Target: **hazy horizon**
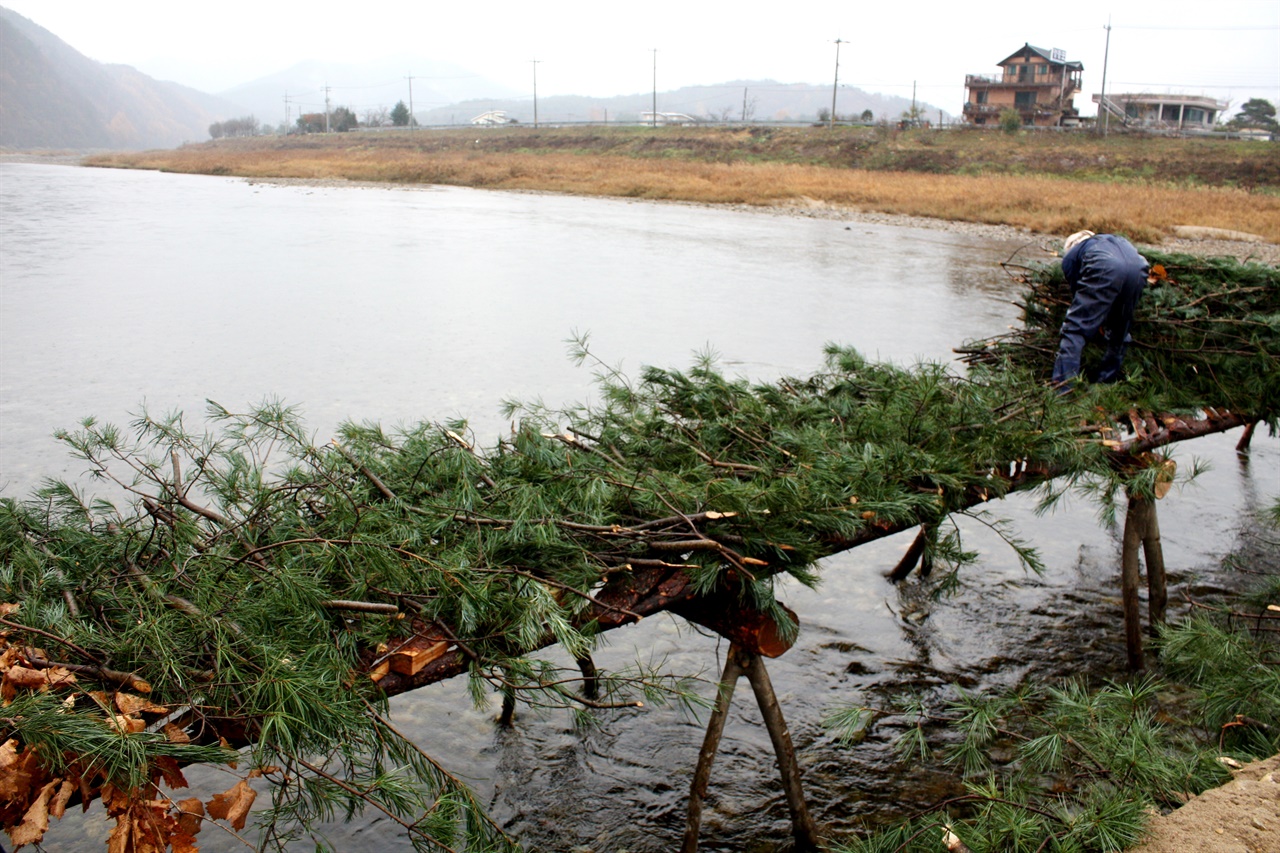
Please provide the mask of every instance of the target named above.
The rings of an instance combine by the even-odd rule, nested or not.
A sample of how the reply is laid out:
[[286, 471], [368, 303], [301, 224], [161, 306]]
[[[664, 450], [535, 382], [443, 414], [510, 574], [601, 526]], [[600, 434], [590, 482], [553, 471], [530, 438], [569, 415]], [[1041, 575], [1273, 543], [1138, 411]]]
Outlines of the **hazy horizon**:
[[[996, 63], [1025, 44], [1064, 50], [1067, 59], [1084, 63], [1084, 87], [1075, 104], [1087, 116], [1096, 112], [1090, 96], [1101, 90], [1105, 55], [1107, 91], [1176, 92], [1207, 95], [1237, 107], [1254, 96], [1280, 103], [1280, 1], [1228, 0], [1214, 4], [1136, 0], [1123, 5], [1083, 0], [1069, 8], [944, 6], [859, 8], [826, 0], [787, 5], [785, 14], [704, 8], [662, 0], [633, 11], [571, 1], [547, 10], [502, 0], [477, 8], [432, 9], [398, 0], [372, 0], [360, 5], [360, 15], [330, 13], [297, 5], [226, 0], [216, 7], [186, 7], [146, 0], [104, 4], [75, 0], [5, 0], [3, 5], [48, 30], [92, 60], [130, 65], [151, 76], [218, 95], [307, 61], [349, 66], [370, 63], [397, 69], [407, 97], [409, 74], [430, 86], [428, 63], [449, 64], [493, 86], [492, 97], [532, 97], [535, 67], [538, 95], [615, 96], [748, 79], [831, 85], [839, 37], [840, 84], [871, 92], [917, 99], [959, 114], [966, 74], [995, 72]], [[341, 94], [344, 80], [327, 80]], [[358, 90], [344, 98], [359, 103]]]

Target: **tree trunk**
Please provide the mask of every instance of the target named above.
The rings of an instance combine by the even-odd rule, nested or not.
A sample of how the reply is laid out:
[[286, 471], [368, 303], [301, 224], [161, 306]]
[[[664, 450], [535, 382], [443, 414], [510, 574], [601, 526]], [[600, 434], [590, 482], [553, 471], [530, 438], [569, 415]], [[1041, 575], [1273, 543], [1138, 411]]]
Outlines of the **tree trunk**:
[[1149, 624], [1153, 630], [1165, 621], [1167, 602], [1166, 574], [1158, 518], [1157, 505], [1155, 501], [1144, 501], [1147, 505], [1145, 513], [1145, 523], [1143, 539], [1143, 546], [1149, 593], [1148, 607], [1149, 613]]
[[1128, 666], [1131, 671], [1140, 671], [1143, 667], [1143, 645], [1140, 618], [1139, 585], [1140, 576], [1139, 561], [1139, 550], [1143, 543], [1145, 526], [1144, 498], [1130, 494], [1128, 502], [1122, 542], [1122, 571], [1121, 575], [1122, 597]]
[[819, 850], [819, 841], [817, 831], [804, 799], [798, 763], [791, 738], [762, 659], [759, 655], [752, 654], [744, 660], [745, 673], [751, 684], [775, 750], [779, 769], [792, 820], [795, 849], [799, 853]]
[[708, 725], [692, 782], [685, 833], [681, 853], [696, 853], [701, 820], [702, 804], [709, 783], [710, 773], [723, 731], [738, 678], [744, 673], [737, 656], [737, 647], [731, 644], [726, 659], [718, 690], [717, 698]]

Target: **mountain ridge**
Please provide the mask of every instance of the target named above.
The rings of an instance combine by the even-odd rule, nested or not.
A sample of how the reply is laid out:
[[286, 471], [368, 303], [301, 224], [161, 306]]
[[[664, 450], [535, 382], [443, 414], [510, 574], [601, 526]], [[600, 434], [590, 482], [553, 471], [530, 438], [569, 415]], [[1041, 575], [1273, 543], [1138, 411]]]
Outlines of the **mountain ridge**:
[[[357, 64], [312, 59], [212, 95], [175, 82], [155, 79], [128, 65], [101, 63], [84, 56], [49, 30], [0, 5], [0, 148], [77, 150], [167, 148], [208, 139], [210, 124], [251, 115], [268, 128], [287, 129], [301, 114], [347, 106], [361, 119], [389, 111], [398, 101], [412, 102], [418, 122], [424, 125], [467, 124], [473, 116], [496, 109], [525, 124], [539, 122], [636, 122], [653, 107], [654, 92], [644, 92], [603, 97], [556, 95], [534, 99], [457, 65], [418, 57], [398, 56]], [[744, 120], [813, 121], [831, 107], [831, 89], [827, 86], [766, 80], [739, 80], [716, 84], [688, 86], [657, 93], [658, 111], [686, 114], [701, 120]], [[913, 106], [911, 100], [845, 86], [837, 91], [836, 114], [843, 118], [857, 118], [869, 109], [874, 118], [894, 120]], [[923, 119], [944, 115], [935, 106], [917, 104]]]
[[0, 6], [0, 148], [132, 149], [170, 147], [207, 138], [209, 123], [235, 115], [236, 105], [212, 95], [171, 82], [158, 81], [126, 65], [99, 63], [82, 55], [51, 32], [11, 10]]

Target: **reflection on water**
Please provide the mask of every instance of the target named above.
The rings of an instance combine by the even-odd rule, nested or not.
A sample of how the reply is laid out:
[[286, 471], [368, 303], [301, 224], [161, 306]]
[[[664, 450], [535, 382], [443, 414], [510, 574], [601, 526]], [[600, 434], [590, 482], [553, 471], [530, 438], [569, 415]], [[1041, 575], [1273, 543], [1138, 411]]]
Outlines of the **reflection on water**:
[[[506, 396], [561, 404], [590, 396], [590, 374], [567, 363], [563, 341], [573, 330], [590, 331], [599, 356], [633, 374], [644, 363], [681, 366], [710, 344], [733, 372], [761, 378], [814, 371], [824, 342], [837, 341], [892, 360], [943, 359], [965, 338], [1001, 332], [1015, 317], [1016, 288], [998, 266], [1026, 241], [992, 242], [966, 235], [672, 205], [461, 190], [272, 187], [228, 179], [0, 164], [0, 487], [5, 495], [23, 494], [42, 477], [76, 470], [48, 435], [90, 414], [120, 423], [141, 404], [198, 414], [206, 397], [236, 408], [275, 394], [299, 406], [322, 442], [344, 418], [399, 422], [467, 416], [483, 442], [505, 427], [496, 410]], [[825, 710], [838, 703], [883, 705], [888, 691], [904, 686], [939, 704], [955, 689], [999, 689], [1028, 677], [1117, 676], [1124, 657], [1119, 625], [1117, 533], [1098, 524], [1090, 507], [1078, 504], [1039, 519], [1029, 498], [1017, 495], [995, 507], [1041, 550], [1047, 572], [1032, 577], [983, 525], [962, 521], [967, 538], [983, 555], [959, 596], [936, 602], [913, 580], [897, 590], [882, 579], [909, 542], [909, 533], [825, 560], [818, 590], [785, 583], [782, 595], [803, 620], [799, 644], [768, 666], [791, 729], [816, 818], [838, 834], [929, 803], [953, 789], [955, 781], [928, 766], [898, 766], [887, 748], [892, 719], [854, 748], [838, 745], [819, 725]], [[515, 731], [498, 731], [455, 679], [394, 700], [395, 719], [448, 767], [471, 781], [496, 818], [533, 851], [667, 851], [679, 843], [687, 788], [702, 737], [702, 724], [666, 707], [602, 714], [600, 730], [574, 731], [567, 715], [524, 712]], [[1209, 459], [1213, 470], [1160, 505], [1172, 602], [1185, 590], [1232, 583], [1218, 559], [1250, 536], [1250, 513], [1280, 490], [1280, 441], [1259, 435], [1247, 467], [1236, 462], [1232, 436], [1203, 439], [1177, 451]], [[777, 851], [791, 835], [768, 740], [748, 690], [739, 688], [706, 803], [702, 850]], [[714, 680], [726, 647], [670, 616], [607, 634], [599, 663], [618, 667], [639, 658]], [[329, 829], [339, 849], [408, 849], [389, 822], [372, 817]], [[105, 829], [98, 811], [57, 826], [48, 849], [100, 848]], [[192, 783], [208, 792], [230, 786], [218, 771], [194, 769]], [[204, 850], [239, 849], [232, 839], [205, 832]]]

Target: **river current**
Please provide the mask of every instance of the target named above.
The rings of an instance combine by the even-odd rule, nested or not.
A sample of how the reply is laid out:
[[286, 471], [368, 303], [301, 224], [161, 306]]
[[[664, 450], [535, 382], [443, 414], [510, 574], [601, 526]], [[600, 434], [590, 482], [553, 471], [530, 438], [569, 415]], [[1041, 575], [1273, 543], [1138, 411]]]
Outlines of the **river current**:
[[[74, 477], [80, 469], [50, 435], [89, 416], [123, 425], [140, 407], [200, 415], [208, 398], [235, 410], [272, 396], [297, 405], [321, 442], [345, 419], [396, 424], [466, 417], [482, 446], [507, 427], [498, 405], [508, 397], [557, 405], [591, 398], [591, 374], [566, 358], [566, 337], [589, 332], [594, 353], [630, 374], [646, 364], [683, 367], [710, 348], [727, 372], [761, 379], [816, 370], [828, 340], [898, 363], [951, 359], [951, 347], [1015, 323], [1017, 287], [999, 266], [1024, 244], [950, 232], [669, 204], [439, 188], [280, 186], [234, 179], [0, 163], [0, 494], [22, 497], [47, 476]], [[964, 533], [982, 555], [956, 596], [937, 602], [912, 580], [896, 589], [882, 578], [909, 542], [898, 536], [825, 561], [818, 590], [786, 585], [780, 595], [802, 618], [799, 643], [768, 667], [798, 750], [805, 790], [816, 817], [835, 836], [932, 802], [955, 783], [936, 768], [898, 765], [887, 748], [888, 728], [846, 747], [822, 729], [823, 714], [843, 704], [883, 704], [886, 691], [902, 686], [939, 703], [955, 689], [1000, 689], [1030, 677], [1111, 677], [1123, 670], [1117, 536], [1080, 500], [1041, 518], [1027, 497], [1014, 497], [994, 507], [1042, 552], [1046, 574], [1028, 575], [995, 536], [975, 525]], [[476, 710], [457, 679], [394, 700], [395, 721], [448, 768], [468, 779], [504, 828], [536, 851], [664, 851], [677, 847], [703, 722], [664, 706], [607, 714], [596, 731], [576, 731], [566, 713], [522, 713], [510, 732], [493, 726], [496, 705]], [[1251, 514], [1280, 492], [1280, 441], [1259, 433], [1247, 460], [1236, 458], [1233, 435], [1201, 439], [1174, 450], [1179, 460], [1203, 459], [1211, 470], [1161, 503], [1160, 512], [1173, 601], [1233, 583], [1220, 558], [1257, 536]], [[773, 851], [786, 847], [790, 829], [767, 735], [745, 684], [737, 694], [705, 806], [702, 850]], [[612, 633], [597, 662], [618, 667], [636, 658], [713, 681], [727, 646], [665, 615]], [[408, 850], [389, 822], [371, 816], [326, 828], [339, 850]], [[48, 849], [101, 849], [107, 828], [99, 811], [55, 825]], [[189, 773], [204, 792], [230, 786], [217, 771]], [[205, 831], [202, 850], [242, 849], [236, 842]]]

